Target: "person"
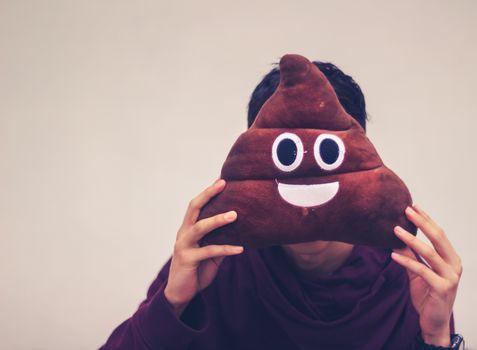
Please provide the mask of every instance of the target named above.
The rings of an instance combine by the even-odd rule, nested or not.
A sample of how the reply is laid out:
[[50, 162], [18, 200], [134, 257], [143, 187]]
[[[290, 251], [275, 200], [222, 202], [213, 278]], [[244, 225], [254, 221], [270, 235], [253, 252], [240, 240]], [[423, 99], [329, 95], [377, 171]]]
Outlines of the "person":
[[[461, 261], [443, 230], [417, 204], [405, 209], [405, 216], [419, 228], [432, 244], [428, 245], [400, 227], [394, 228], [394, 233], [406, 244], [406, 248], [393, 250], [331, 241], [318, 241], [253, 249], [227, 245], [199, 246], [198, 241], [208, 233], [237, 219], [237, 214], [234, 210], [198, 221], [201, 208], [226, 187], [226, 181], [219, 179], [191, 200], [179, 229], [172, 254], [148, 289], [147, 295], [133, 315], [118, 326], [100, 349], [156, 349], [160, 350], [203, 349], [368, 349], [402, 349], [449, 348], [456, 338], [452, 310], [462, 270]], [[366, 130], [366, 111], [363, 93], [356, 82], [331, 63], [313, 62], [328, 78], [345, 110]], [[261, 107], [277, 88], [280, 77], [279, 67], [275, 67], [259, 83], [252, 94], [248, 107], [248, 128], [252, 125]]]

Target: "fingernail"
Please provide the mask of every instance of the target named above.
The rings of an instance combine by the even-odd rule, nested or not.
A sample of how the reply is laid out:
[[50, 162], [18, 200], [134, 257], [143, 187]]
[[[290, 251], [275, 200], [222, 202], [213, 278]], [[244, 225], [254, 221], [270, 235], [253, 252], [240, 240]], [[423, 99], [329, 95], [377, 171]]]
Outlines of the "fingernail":
[[395, 226], [394, 228], [394, 232], [400, 234], [398, 233], [402, 233], [405, 231], [399, 226]]
[[391, 257], [395, 259], [396, 258], [398, 258], [399, 260], [400, 254], [396, 253], [397, 252], [392, 252], [391, 255]]
[[222, 186], [222, 185], [225, 181], [222, 179], [217, 179], [214, 184], [215, 187], [219, 187]]
[[230, 211], [225, 214], [224, 215], [224, 219], [227, 221], [232, 221], [237, 217], [237, 213], [234, 211]]
[[416, 212], [412, 207], [408, 206], [406, 209], [406, 211], [410, 214], [416, 214]]
[[239, 252], [243, 251], [243, 247], [241, 246], [235, 246], [232, 248], [234, 252]]

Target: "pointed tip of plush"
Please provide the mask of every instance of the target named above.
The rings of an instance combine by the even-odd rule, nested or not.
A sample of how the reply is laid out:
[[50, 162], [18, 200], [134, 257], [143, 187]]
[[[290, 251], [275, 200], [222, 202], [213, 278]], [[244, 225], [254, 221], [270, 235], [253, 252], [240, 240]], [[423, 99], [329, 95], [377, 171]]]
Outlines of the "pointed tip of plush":
[[280, 83], [273, 95], [263, 104], [251, 128], [308, 128], [332, 130], [344, 130], [350, 127], [354, 122], [353, 118], [348, 115], [340, 103], [333, 88], [325, 76], [316, 65], [303, 56], [295, 54], [285, 54], [280, 61]]
[[293, 85], [302, 81], [306, 76], [310, 68], [311, 62], [306, 58], [300, 55], [296, 54], [286, 54], [281, 58], [279, 66], [280, 66], [281, 78], [282, 82], [287, 86]]

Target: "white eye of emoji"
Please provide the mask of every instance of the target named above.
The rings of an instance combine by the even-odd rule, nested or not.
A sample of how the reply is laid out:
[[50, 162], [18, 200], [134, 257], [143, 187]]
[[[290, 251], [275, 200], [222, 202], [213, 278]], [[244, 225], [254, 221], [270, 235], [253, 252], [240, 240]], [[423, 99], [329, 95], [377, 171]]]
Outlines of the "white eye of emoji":
[[279, 135], [275, 140], [272, 147], [272, 158], [276, 166], [281, 170], [287, 172], [293, 171], [295, 169], [299, 166], [303, 159], [304, 149], [303, 144], [301, 140], [296, 134], [286, 132]]
[[314, 146], [314, 153], [315, 159], [318, 164], [322, 169], [327, 170], [333, 170], [339, 167], [342, 163], [344, 159], [345, 151], [345, 147], [343, 142], [338, 136], [331, 134], [322, 134], [317, 137]]

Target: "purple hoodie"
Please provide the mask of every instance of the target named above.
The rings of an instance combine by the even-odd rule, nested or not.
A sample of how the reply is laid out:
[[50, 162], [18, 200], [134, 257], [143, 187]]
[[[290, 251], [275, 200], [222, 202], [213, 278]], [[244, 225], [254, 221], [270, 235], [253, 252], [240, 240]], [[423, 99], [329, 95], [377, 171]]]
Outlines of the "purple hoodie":
[[[326, 276], [312, 279], [302, 277], [296, 273], [296, 267], [280, 245], [257, 249], [246, 249], [242, 254], [225, 258], [213, 283], [192, 300], [179, 319], [164, 296], [171, 259], [167, 261], [148, 291], [147, 296], [133, 316], [118, 326], [99, 350], [126, 349], [173, 350], [191, 349], [196, 350], [209, 349], [286, 350], [387, 349], [417, 349], [416, 338], [420, 330], [418, 316], [411, 302], [407, 272], [391, 259], [389, 250], [364, 246], [355, 246], [345, 263], [336, 271]], [[455, 331], [451, 321], [451, 332]]]

